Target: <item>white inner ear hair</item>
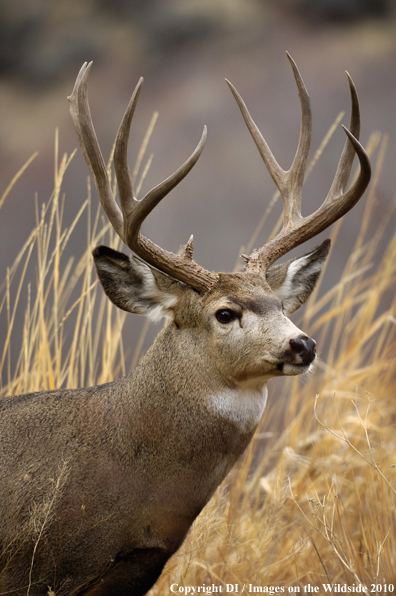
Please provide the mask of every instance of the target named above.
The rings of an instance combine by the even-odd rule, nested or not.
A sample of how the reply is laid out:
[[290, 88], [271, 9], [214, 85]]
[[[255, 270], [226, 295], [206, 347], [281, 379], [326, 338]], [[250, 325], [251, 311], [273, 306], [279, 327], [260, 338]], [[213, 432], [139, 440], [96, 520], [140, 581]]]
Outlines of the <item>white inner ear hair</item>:
[[143, 263], [136, 260], [133, 267], [138, 271], [142, 278], [142, 288], [139, 293], [138, 298], [134, 297], [130, 299], [130, 304], [134, 311], [145, 315], [153, 322], [158, 322], [164, 317], [169, 320], [174, 320], [174, 315], [173, 308], [177, 301], [176, 297], [159, 289], [156, 283], [155, 278], [149, 267]]
[[[286, 301], [294, 295], [299, 294], [306, 286], [306, 277], [312, 275], [321, 271], [322, 263], [320, 260], [310, 260], [310, 255], [306, 255], [298, 259], [291, 263], [288, 269], [284, 280], [280, 287], [277, 289], [276, 294], [281, 300]], [[300, 280], [295, 279], [298, 274], [303, 268], [307, 268], [302, 275]]]

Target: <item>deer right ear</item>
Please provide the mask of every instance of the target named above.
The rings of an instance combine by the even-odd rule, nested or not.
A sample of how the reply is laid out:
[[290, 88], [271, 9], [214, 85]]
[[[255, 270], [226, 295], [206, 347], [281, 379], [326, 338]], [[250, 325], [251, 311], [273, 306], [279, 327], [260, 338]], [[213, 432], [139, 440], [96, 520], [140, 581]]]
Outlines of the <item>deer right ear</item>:
[[310, 296], [317, 282], [325, 262], [330, 250], [331, 242], [327, 239], [319, 246], [304, 255], [292, 259], [279, 265], [274, 265], [267, 271], [266, 276], [267, 282], [277, 297], [282, 300], [283, 306], [284, 314], [289, 315], [299, 308]]
[[153, 268], [135, 255], [128, 256], [105, 246], [99, 246], [92, 251], [97, 274], [105, 293], [112, 302], [119, 308], [126, 311], [147, 316], [153, 321], [158, 321], [163, 317], [174, 319], [173, 308], [177, 302], [177, 287], [178, 283], [165, 273]]

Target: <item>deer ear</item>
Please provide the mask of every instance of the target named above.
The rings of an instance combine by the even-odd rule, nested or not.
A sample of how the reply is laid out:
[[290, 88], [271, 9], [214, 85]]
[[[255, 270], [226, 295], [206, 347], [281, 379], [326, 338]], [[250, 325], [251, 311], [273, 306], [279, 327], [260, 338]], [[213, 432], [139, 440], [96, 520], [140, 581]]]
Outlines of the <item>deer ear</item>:
[[106, 295], [117, 307], [126, 311], [148, 316], [152, 321], [157, 321], [164, 317], [173, 319], [173, 308], [178, 301], [177, 297], [179, 283], [166, 274], [152, 267], [134, 255], [128, 256], [105, 246], [99, 246], [92, 251], [97, 274]]
[[316, 284], [329, 252], [331, 244], [331, 240], [325, 240], [323, 243], [312, 251], [302, 256], [294, 258], [282, 264], [271, 267], [268, 271], [266, 275], [267, 282], [273, 291], [283, 304], [284, 313], [288, 315], [296, 310], [308, 299]]

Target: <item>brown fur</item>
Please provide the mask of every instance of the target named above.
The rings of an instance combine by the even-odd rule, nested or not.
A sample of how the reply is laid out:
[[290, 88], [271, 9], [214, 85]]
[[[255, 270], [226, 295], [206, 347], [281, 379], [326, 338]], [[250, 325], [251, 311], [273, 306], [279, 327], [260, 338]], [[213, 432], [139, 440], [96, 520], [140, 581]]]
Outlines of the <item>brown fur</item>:
[[[49, 587], [55, 592], [96, 596], [138, 596], [144, 594], [157, 579], [167, 559], [179, 548], [190, 526], [250, 441], [264, 408], [266, 379], [279, 375], [278, 363], [298, 363], [300, 357], [289, 347], [289, 337], [305, 337], [282, 313], [282, 304], [263, 277], [257, 274], [220, 274], [218, 283], [206, 294], [202, 295], [138, 260], [107, 249], [97, 249], [95, 255], [99, 276], [107, 293], [124, 308], [128, 291], [138, 305], [137, 310], [149, 314], [161, 307], [170, 322], [159, 334], [137, 370], [126, 377], [101, 386], [75, 390], [60, 390], [6, 398], [0, 402], [0, 485], [1, 489], [0, 544], [3, 571], [0, 575], [0, 592], [25, 595], [30, 582], [30, 596], [46, 595]], [[240, 317], [225, 326], [215, 318], [218, 308], [240, 308]]]

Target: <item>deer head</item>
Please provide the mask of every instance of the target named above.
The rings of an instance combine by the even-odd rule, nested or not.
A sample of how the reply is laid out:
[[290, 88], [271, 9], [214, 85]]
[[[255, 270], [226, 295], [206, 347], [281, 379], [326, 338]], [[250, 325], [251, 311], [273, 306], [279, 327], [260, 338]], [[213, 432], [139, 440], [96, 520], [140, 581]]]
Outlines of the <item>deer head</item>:
[[[303, 181], [311, 135], [311, 115], [308, 94], [295, 64], [289, 56], [298, 88], [302, 109], [301, 133], [296, 156], [288, 172], [280, 168], [235, 88], [230, 86], [267, 168], [280, 191], [284, 205], [284, 225], [280, 233], [266, 245], [245, 256], [246, 265], [243, 273], [212, 273], [194, 262], [192, 237], [181, 255], [170, 254], [140, 234], [141, 223], [161, 199], [191, 170], [204, 146], [206, 130], [191, 157], [170, 177], [136, 201], [127, 161], [128, 135], [142, 80], [135, 90], [117, 135], [114, 160], [121, 207], [115, 201], [91, 120], [87, 97], [87, 82], [90, 66], [82, 66], [71, 99], [71, 112], [85, 158], [94, 179], [103, 208], [117, 233], [134, 253], [130, 256], [102, 246], [93, 251], [98, 276], [108, 297], [121, 309], [168, 321], [136, 370], [122, 379], [92, 388], [62, 389], [1, 400], [0, 432], [1, 444], [0, 472], [1, 504], [0, 543], [6, 564], [0, 574], [0, 593], [30, 593], [40, 595], [62, 592], [94, 596], [114, 594], [144, 595], [159, 576], [167, 559], [178, 549], [192, 523], [250, 441], [265, 408], [267, 378], [307, 372], [315, 358], [315, 342], [298, 329], [287, 317], [309, 297], [331, 245], [328, 240], [306, 254], [275, 266], [276, 259], [325, 229], [350, 209], [362, 195], [370, 179], [370, 162], [359, 142], [359, 107], [355, 88], [349, 77], [352, 100], [351, 124], [333, 184], [322, 206], [313, 214], [302, 218], [300, 210]], [[38, 541], [35, 512], [42, 502], [45, 506], [45, 540]], [[350, 189], [345, 191], [355, 152], [360, 160], [360, 172]], [[60, 462], [65, 472], [59, 492], [53, 492], [54, 479], [59, 477]]]
[[[140, 200], [136, 200], [128, 164], [127, 146], [132, 119], [143, 81], [139, 80], [122, 121], [115, 142], [114, 164], [118, 186], [120, 207], [113, 196], [106, 169], [93, 126], [87, 96], [87, 82], [91, 65], [83, 64], [70, 99], [72, 116], [83, 154], [94, 179], [101, 203], [115, 231], [135, 255], [128, 256], [105, 247], [99, 247], [92, 251], [99, 278], [108, 297], [120, 308], [156, 319], [165, 316], [180, 330], [191, 329], [201, 338], [194, 343], [203, 358], [209, 353], [212, 362], [216, 362], [221, 378], [231, 384], [261, 385], [270, 376], [298, 374], [307, 370], [315, 357], [315, 343], [290, 322], [287, 316], [306, 301], [315, 285], [330, 247], [329, 239], [310, 252], [279, 265], [273, 263], [292, 249], [320, 233], [352, 208], [363, 194], [370, 180], [370, 161], [358, 140], [360, 125], [359, 104], [353, 80], [348, 76], [352, 102], [350, 130], [344, 128], [347, 138], [330, 191], [319, 209], [306, 217], [301, 216], [302, 191], [311, 138], [311, 112], [309, 96], [295, 62], [288, 54], [298, 89], [302, 113], [299, 143], [292, 165], [287, 172], [280, 167], [235, 87], [227, 81], [260, 154], [282, 197], [284, 209], [283, 227], [279, 234], [262, 247], [243, 257], [246, 262], [244, 273], [215, 273], [202, 268], [193, 258], [193, 236], [179, 256], [159, 247], [140, 233], [142, 222], [154, 208], [188, 173], [199, 158], [206, 140], [206, 127], [194, 152], [178, 170], [151, 190]], [[360, 172], [350, 189], [346, 190], [355, 153], [360, 161]]]

